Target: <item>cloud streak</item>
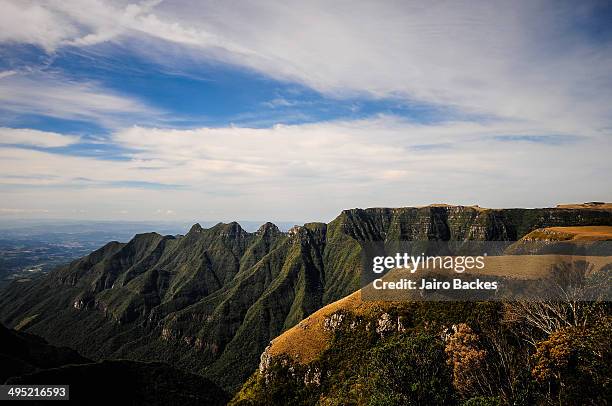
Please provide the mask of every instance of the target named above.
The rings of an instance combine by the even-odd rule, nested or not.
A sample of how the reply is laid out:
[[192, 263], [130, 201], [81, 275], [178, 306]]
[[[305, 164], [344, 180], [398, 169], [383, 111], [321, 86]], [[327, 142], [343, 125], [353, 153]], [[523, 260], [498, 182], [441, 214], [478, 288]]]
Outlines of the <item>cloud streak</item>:
[[41, 131], [30, 129], [17, 129], [2, 127], [0, 127], [0, 144], [34, 146], [48, 148], [59, 147], [63, 147], [77, 143], [81, 137], [76, 136], [59, 134], [52, 132]]
[[98, 122], [108, 127], [114, 127], [139, 119], [146, 118], [150, 122], [160, 118], [163, 113], [156, 109], [132, 97], [125, 96], [108, 90], [98, 85], [94, 82], [73, 81], [61, 75], [38, 72], [19, 72], [0, 78], [0, 101], [2, 110], [18, 114], [31, 114], [42, 115], [66, 119]]

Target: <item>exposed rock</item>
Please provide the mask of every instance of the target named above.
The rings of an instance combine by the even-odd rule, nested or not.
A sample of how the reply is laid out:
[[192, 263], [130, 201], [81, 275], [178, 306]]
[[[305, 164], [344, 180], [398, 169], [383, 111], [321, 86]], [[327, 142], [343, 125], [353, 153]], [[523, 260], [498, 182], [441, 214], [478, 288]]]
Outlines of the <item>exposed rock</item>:
[[330, 316], [325, 318], [324, 321], [324, 330], [333, 332], [339, 329], [342, 323], [346, 316], [344, 313], [335, 313]]
[[298, 234], [302, 227], [298, 225], [296, 225], [292, 227], [287, 232], [290, 237], [294, 237]]
[[397, 319], [397, 331], [401, 333], [406, 331], [407, 329], [407, 327], [405, 325], [405, 317], [401, 316], [398, 316]]
[[396, 324], [391, 318], [391, 316], [387, 313], [383, 313], [377, 320], [376, 333], [382, 337], [388, 334], [393, 332], [397, 330]]
[[272, 345], [271, 341], [260, 356], [260, 361], [258, 369], [260, 374], [265, 377], [266, 373], [266, 372], [270, 365], [272, 358], [272, 357], [269, 353], [269, 351]]
[[304, 384], [307, 386], [315, 386], [317, 387], [321, 385], [321, 381], [322, 373], [319, 367], [308, 367], [305, 373], [304, 378]]

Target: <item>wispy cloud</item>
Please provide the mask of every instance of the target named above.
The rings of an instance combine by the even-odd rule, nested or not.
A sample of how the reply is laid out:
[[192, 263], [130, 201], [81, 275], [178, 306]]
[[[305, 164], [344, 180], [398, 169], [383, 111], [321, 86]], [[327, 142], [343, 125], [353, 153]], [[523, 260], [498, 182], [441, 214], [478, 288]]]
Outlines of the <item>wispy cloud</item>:
[[60, 134], [52, 132], [42, 131], [30, 129], [19, 129], [0, 127], [0, 144], [8, 144], [34, 146], [50, 148], [55, 147], [62, 147], [77, 143], [81, 139], [77, 136]]
[[26, 214], [38, 214], [45, 213], [43, 214], [49, 213], [49, 210], [43, 209], [33, 209], [11, 208], [0, 208], [0, 215], [5, 215]]
[[9, 71], [4, 71], [0, 72], [0, 79], [10, 76], [11, 76], [17, 73], [15, 70], [7, 70]]
[[38, 72], [22, 72], [0, 78], [0, 109], [17, 114], [34, 114], [67, 119], [93, 121], [109, 127], [115, 127], [146, 117], [149, 123], [158, 119], [163, 115], [160, 111], [132, 97], [122, 95], [104, 88], [94, 82], [80, 81], [74, 81], [61, 75]]
[[6, 12], [0, 22], [4, 25], [0, 40], [36, 44], [51, 52], [62, 46], [88, 46], [114, 40], [120, 37], [136, 34], [144, 34], [166, 41], [188, 45], [218, 47], [233, 52], [251, 52], [206, 30], [195, 27], [181, 24], [180, 21], [160, 17], [152, 10], [163, 0], [148, 0], [137, 2], [106, 2], [98, 0], [52, 0], [43, 4], [27, 0], [2, 0], [0, 4]]
[[26, 1], [13, 1], [1, 0], [0, 5], [3, 11], [0, 15], [0, 25], [2, 28], [0, 31], [0, 40], [22, 43], [30, 43], [39, 45], [51, 52], [66, 38], [77, 34], [77, 30], [73, 21], [54, 10], [41, 3]]
[[499, 141], [510, 142], [540, 143], [553, 145], [568, 144], [566, 143], [578, 142], [580, 141], [580, 137], [569, 135], [550, 135], [542, 134], [538, 135], [524, 134], [519, 135], [499, 135], [494, 138]]

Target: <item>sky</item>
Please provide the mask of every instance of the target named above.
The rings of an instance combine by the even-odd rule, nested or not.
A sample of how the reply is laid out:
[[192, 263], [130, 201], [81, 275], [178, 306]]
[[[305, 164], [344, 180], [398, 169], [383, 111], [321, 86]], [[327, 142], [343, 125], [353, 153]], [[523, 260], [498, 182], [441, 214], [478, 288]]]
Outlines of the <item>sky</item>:
[[604, 1], [303, 1], [196, 1], [0, 0], [0, 218], [179, 221], [212, 220], [330, 221], [344, 209], [359, 207], [396, 207], [443, 203], [492, 207], [547, 207], [569, 202], [612, 201], [612, 3]]

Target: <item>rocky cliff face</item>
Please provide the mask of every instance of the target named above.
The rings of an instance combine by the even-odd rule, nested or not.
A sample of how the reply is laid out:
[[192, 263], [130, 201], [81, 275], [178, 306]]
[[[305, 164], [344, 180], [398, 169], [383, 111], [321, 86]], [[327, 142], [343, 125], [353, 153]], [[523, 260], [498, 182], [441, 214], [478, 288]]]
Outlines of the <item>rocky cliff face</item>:
[[612, 225], [612, 210], [593, 208], [518, 209], [498, 210], [453, 206], [434, 206], [417, 208], [346, 210], [330, 223], [309, 223], [282, 234], [272, 223], [267, 223], [254, 233], [245, 232], [237, 223], [219, 224], [207, 230], [195, 224], [185, 236], [163, 236], [153, 233], [137, 235], [127, 244], [113, 242], [85, 257], [56, 270], [40, 281], [12, 284], [0, 297], [0, 319], [11, 327], [20, 323], [24, 329], [41, 335], [53, 344], [71, 346], [86, 356], [97, 359], [118, 357], [142, 360], [161, 360], [210, 377], [230, 390], [239, 386], [257, 366], [260, 355], [271, 339], [323, 306], [349, 294], [359, 288], [360, 249], [359, 241], [410, 240], [516, 240], [535, 229], [546, 226]]
[[358, 240], [391, 240], [395, 239], [406, 240], [484, 240], [497, 241], [518, 240], [530, 231], [544, 227], [566, 226], [609, 225], [611, 211], [607, 209], [588, 208], [582, 209], [549, 208], [539, 209], [486, 209], [470, 206], [442, 206], [414, 207], [392, 209], [382, 208], [344, 210], [336, 221], [340, 220], [345, 233]]

